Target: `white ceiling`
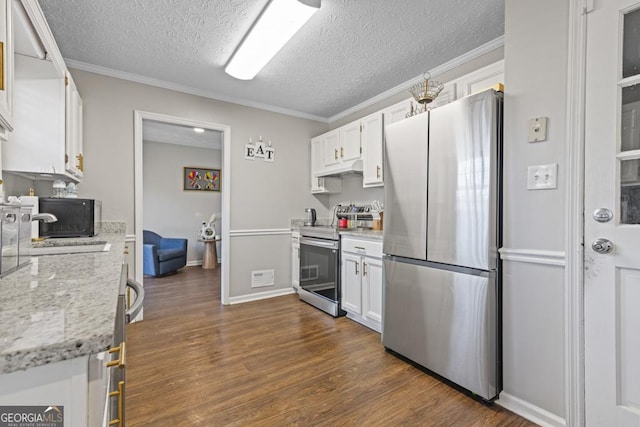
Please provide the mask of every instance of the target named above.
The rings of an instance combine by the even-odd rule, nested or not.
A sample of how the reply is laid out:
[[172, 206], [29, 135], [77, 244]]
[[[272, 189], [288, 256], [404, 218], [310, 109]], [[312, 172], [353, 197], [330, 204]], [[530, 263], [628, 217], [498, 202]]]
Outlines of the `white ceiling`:
[[192, 127], [151, 120], [143, 120], [143, 138], [144, 142], [157, 142], [221, 150], [222, 146], [222, 132], [213, 130], [207, 129], [200, 133], [196, 133]]
[[76, 68], [122, 72], [154, 79], [207, 96], [320, 119], [330, 118], [400, 84], [419, 77], [425, 72], [502, 36], [504, 32], [504, 0], [323, 0], [320, 10], [252, 81], [239, 81], [224, 73], [224, 66], [268, 0], [39, 0], [64, 57]]

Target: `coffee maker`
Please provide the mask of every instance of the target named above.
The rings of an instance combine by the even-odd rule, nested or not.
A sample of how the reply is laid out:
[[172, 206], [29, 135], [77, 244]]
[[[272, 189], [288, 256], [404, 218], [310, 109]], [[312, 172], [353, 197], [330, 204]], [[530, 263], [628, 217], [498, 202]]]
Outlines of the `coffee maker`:
[[316, 218], [316, 213], [315, 209], [311, 208], [307, 208], [306, 207], [305, 212], [304, 226], [315, 226]]

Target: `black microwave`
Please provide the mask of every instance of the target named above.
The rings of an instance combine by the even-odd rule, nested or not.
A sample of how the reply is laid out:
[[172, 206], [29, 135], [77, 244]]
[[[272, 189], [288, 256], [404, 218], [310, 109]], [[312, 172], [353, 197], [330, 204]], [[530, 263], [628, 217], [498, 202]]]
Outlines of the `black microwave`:
[[50, 223], [40, 222], [39, 229], [39, 233], [40, 237], [89, 237], [97, 235], [100, 227], [102, 211], [102, 206], [101, 201], [92, 199], [70, 198], [39, 198], [39, 213], [51, 213], [57, 217], [57, 221]]

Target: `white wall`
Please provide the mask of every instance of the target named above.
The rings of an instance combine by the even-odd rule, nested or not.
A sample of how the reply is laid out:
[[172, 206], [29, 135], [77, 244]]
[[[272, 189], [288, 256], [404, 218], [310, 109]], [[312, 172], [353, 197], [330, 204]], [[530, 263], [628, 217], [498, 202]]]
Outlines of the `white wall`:
[[[531, 261], [526, 262], [511, 260], [504, 261], [503, 307], [504, 343], [504, 393], [522, 400], [542, 411], [546, 411], [561, 418], [565, 417], [564, 290], [564, 268], [546, 261], [544, 256], [564, 253], [564, 217], [566, 186], [565, 172], [567, 160], [565, 156], [567, 74], [568, 30], [568, 1], [548, 0], [531, 1], [519, 0], [506, 0], [505, 24], [504, 174], [504, 231], [503, 248], [526, 254]], [[530, 191], [526, 189], [526, 166], [559, 163], [557, 190]], [[540, 116], [549, 117], [547, 141], [536, 143], [527, 143], [527, 120]]]
[[[231, 181], [231, 230], [289, 229], [290, 218], [301, 218], [306, 206], [316, 208], [320, 214], [328, 215], [328, 207], [310, 194], [310, 161], [309, 142], [311, 137], [322, 133], [328, 129], [327, 124], [173, 91], [77, 70], [71, 71], [83, 100], [84, 112], [84, 134], [85, 172], [81, 192], [103, 200], [103, 219], [107, 221], [124, 220], [127, 225], [127, 233], [134, 233], [134, 109], [231, 126], [231, 171], [223, 171], [223, 183]], [[282, 251], [271, 263], [276, 269], [276, 286], [269, 288], [249, 289], [250, 271], [263, 267], [264, 252], [257, 249], [274, 237], [258, 234], [250, 237], [232, 237], [230, 244], [230, 297], [242, 296], [248, 290], [252, 293], [290, 288], [289, 251]], [[244, 144], [251, 138], [255, 139], [260, 135], [272, 142], [276, 152], [276, 162], [246, 161], [243, 156]], [[278, 246], [289, 245], [289, 235], [278, 235]], [[243, 244], [248, 239], [256, 244], [252, 246]]]
[[[221, 169], [221, 151], [217, 150], [148, 141], [143, 142], [143, 186], [144, 190], [143, 201], [143, 227], [166, 237], [188, 238], [187, 262], [193, 264], [202, 261], [203, 243], [197, 243], [197, 233], [201, 226], [202, 221], [208, 221], [212, 213], [221, 213], [221, 193], [204, 191], [183, 191], [183, 166], [215, 168]], [[220, 232], [220, 220], [216, 224], [216, 229]], [[224, 183], [224, 170], [221, 175]]]

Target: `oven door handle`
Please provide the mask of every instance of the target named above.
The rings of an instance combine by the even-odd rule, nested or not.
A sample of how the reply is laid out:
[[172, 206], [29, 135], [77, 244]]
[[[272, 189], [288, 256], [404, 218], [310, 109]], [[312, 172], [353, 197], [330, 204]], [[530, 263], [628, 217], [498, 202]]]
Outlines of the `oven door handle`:
[[334, 241], [326, 241], [304, 237], [300, 237], [300, 244], [303, 245], [313, 246], [322, 248], [333, 249], [339, 249], [338, 242]]

